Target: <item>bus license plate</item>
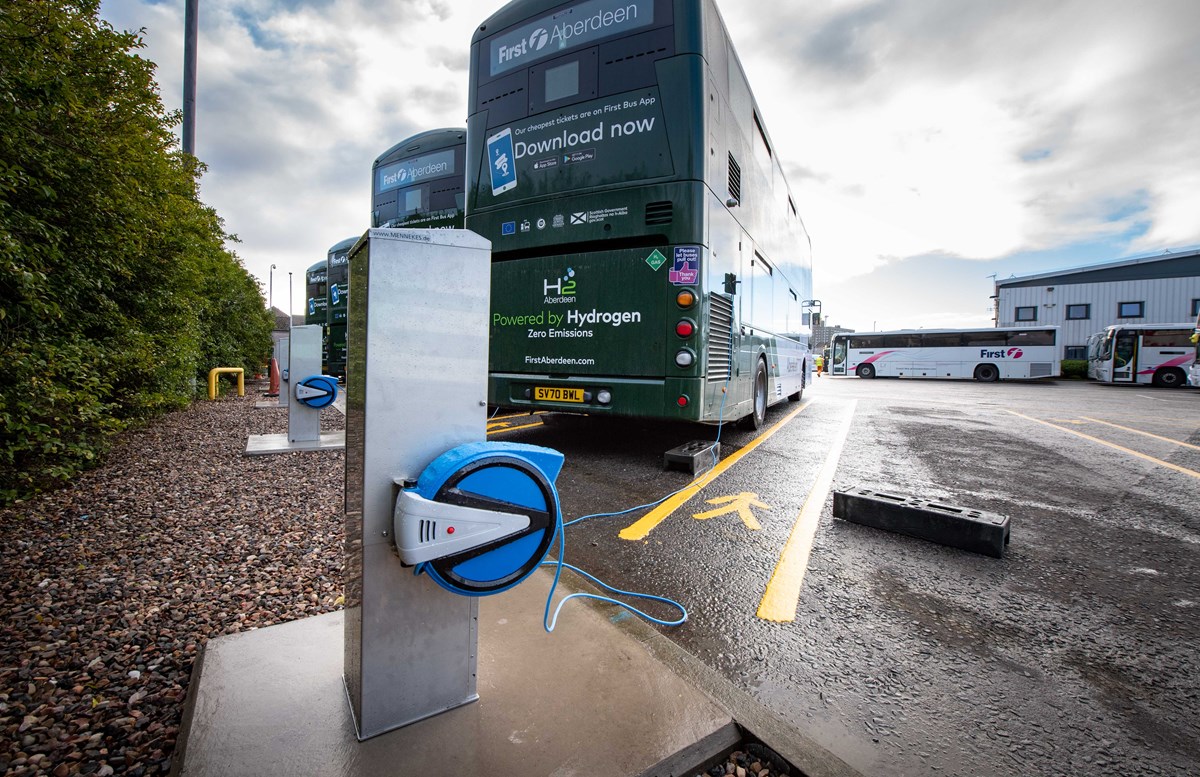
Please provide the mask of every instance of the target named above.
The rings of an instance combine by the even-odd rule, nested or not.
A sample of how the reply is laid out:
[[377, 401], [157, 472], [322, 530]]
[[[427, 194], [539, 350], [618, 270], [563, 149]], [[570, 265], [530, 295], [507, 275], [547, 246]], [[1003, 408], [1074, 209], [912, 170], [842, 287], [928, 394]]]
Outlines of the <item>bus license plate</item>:
[[535, 400], [540, 401], [546, 401], [580, 403], [585, 402], [583, 389], [543, 387], [536, 387], [534, 393]]

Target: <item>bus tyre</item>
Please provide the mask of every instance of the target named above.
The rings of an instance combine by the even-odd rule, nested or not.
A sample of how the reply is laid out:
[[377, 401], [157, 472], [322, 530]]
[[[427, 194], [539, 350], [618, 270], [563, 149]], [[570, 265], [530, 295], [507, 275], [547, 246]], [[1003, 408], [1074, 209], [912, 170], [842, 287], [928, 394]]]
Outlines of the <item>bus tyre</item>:
[[756, 430], [762, 427], [765, 421], [767, 402], [767, 370], [764, 360], [758, 359], [753, 384], [753, 397], [752, 412], [743, 419], [744, 428]]
[[866, 379], [871, 379], [875, 378], [876, 374], [875, 368], [870, 364], [861, 364], [856, 368], [856, 373], [859, 378]]
[[1156, 371], [1153, 377], [1153, 384], [1160, 387], [1169, 388], [1176, 388], [1186, 385], [1186, 377], [1181, 369], [1174, 368], [1166, 368]]
[[974, 379], [980, 382], [996, 382], [999, 378], [999, 372], [997, 367], [992, 364], [980, 364], [975, 368], [974, 375]]

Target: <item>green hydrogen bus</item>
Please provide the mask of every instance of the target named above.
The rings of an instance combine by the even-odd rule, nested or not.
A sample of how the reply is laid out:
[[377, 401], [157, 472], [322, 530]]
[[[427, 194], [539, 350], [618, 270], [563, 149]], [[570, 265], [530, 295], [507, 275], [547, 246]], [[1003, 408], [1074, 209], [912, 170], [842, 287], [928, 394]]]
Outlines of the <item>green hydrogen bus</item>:
[[466, 227], [493, 241], [489, 403], [505, 407], [711, 422], [742, 419], [757, 429], [771, 404], [800, 399], [810, 374], [811, 245], [772, 142], [713, 0], [514, 0], [477, 27], [471, 48], [466, 183]]
[[329, 249], [327, 256], [327, 317], [325, 363], [326, 374], [344, 379], [346, 367], [347, 320], [349, 287], [349, 273], [348, 254], [359, 238], [351, 237], [336, 244]]
[[413, 228], [462, 228], [464, 216], [465, 157], [466, 129], [443, 128], [420, 133], [396, 144], [378, 157], [372, 166], [372, 227]]
[[306, 292], [305, 325], [319, 325], [322, 329], [322, 371], [326, 371], [328, 324], [328, 259], [314, 264], [307, 269], [305, 278]]

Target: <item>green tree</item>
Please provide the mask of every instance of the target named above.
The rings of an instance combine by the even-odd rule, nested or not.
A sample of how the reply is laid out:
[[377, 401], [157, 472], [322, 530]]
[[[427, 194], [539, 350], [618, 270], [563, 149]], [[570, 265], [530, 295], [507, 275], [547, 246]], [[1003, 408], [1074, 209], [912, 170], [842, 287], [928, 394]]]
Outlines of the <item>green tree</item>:
[[225, 249], [226, 235], [218, 215], [198, 199], [197, 181], [203, 166], [179, 151], [172, 130], [180, 117], [163, 109], [154, 80], [154, 65], [135, 53], [143, 45], [139, 34], [117, 31], [98, 18], [98, 0], [6, 0], [0, 4], [0, 363], [8, 374], [0, 384], [0, 503], [42, 489], [96, 463], [112, 434], [134, 421], [182, 406], [194, 396], [198, 381], [210, 366], [259, 367], [268, 350], [271, 322], [255, 283], [235, 255]]

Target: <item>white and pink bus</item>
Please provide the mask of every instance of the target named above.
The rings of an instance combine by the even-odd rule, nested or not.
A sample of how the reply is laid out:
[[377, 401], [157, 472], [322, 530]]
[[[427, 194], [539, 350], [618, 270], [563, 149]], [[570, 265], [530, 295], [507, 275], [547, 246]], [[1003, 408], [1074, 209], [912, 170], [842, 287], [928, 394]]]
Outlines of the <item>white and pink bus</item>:
[[1185, 387], [1188, 382], [1190, 368], [1196, 360], [1196, 347], [1191, 339], [1197, 328], [1191, 323], [1181, 324], [1161, 324], [1113, 325], [1089, 339], [1089, 377], [1100, 382], [1119, 384], [1151, 384], [1163, 387]]
[[856, 375], [861, 378], [890, 377], [974, 379], [983, 382], [1054, 377], [1060, 375], [1058, 327], [1021, 327], [1017, 328], [951, 329], [931, 329], [837, 334], [832, 341], [830, 351], [830, 375]]

